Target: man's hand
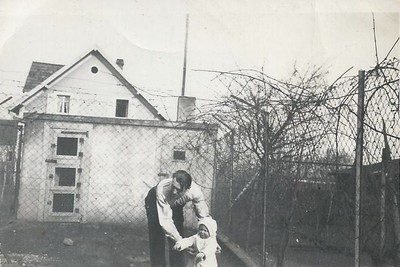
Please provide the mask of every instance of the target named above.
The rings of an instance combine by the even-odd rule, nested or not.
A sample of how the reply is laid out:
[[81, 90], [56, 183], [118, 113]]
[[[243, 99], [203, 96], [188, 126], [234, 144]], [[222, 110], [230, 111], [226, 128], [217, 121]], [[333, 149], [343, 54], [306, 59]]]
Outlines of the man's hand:
[[205, 254], [202, 252], [201, 252], [197, 254], [195, 258], [195, 262], [199, 262], [200, 261], [205, 260]]
[[181, 237], [181, 239], [176, 241], [173, 247], [173, 250], [181, 251], [182, 249], [182, 243], [180, 242], [182, 239]]
[[191, 255], [196, 255], [197, 251], [192, 247], [187, 247], [189, 248], [185, 249], [185, 252], [189, 253]]
[[181, 250], [181, 244], [180, 246], [179, 242], [176, 242], [174, 246], [173, 245], [173, 250], [181, 251], [179, 250]]

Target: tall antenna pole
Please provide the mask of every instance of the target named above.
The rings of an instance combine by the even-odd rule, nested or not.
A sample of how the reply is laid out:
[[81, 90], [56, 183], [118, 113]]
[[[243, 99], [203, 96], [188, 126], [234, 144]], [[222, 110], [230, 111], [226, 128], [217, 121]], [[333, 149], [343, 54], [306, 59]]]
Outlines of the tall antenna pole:
[[188, 33], [189, 20], [189, 16], [187, 13], [186, 18], [186, 30], [185, 39], [184, 56], [183, 74], [182, 87], [182, 91], [181, 95], [184, 96], [185, 94], [185, 89], [186, 73], [186, 69], [187, 55], [187, 51]]

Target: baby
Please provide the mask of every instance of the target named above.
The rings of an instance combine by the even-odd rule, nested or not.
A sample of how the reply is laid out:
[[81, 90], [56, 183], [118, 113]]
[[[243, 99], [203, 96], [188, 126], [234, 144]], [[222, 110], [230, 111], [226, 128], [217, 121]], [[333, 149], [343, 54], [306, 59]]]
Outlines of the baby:
[[181, 251], [190, 247], [194, 248], [196, 254], [192, 267], [217, 267], [217, 262], [216, 255], [218, 244], [216, 238], [217, 225], [216, 221], [209, 217], [205, 217], [200, 220], [198, 224], [198, 233], [194, 235], [187, 238], [184, 238], [179, 241], [177, 241], [174, 247], [175, 250]]

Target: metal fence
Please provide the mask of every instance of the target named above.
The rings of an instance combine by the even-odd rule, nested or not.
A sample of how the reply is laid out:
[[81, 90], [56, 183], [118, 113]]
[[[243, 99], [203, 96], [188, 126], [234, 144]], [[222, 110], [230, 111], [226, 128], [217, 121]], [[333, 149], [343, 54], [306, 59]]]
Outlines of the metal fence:
[[[312, 86], [318, 86], [310, 79], [307, 88], [274, 80], [262, 73], [247, 72], [220, 74], [228, 79], [227, 85], [232, 93], [238, 92], [238, 96], [223, 103], [224, 107], [220, 109], [220, 121], [227, 127], [218, 147], [218, 168], [214, 201], [217, 220], [221, 226], [220, 230], [250, 253], [259, 265], [277, 264], [281, 266], [290, 261], [291, 254], [297, 250], [310, 250], [337, 253], [365, 264], [398, 264], [400, 234], [398, 220], [400, 137], [400, 119], [399, 59], [395, 58], [384, 60], [373, 69], [366, 71], [361, 83], [359, 76], [341, 77], [318, 94], [313, 94]], [[361, 198], [357, 204], [356, 167], [356, 152], [359, 133], [363, 134], [363, 165], [361, 169], [360, 186], [359, 190]], [[278, 128], [284, 124], [288, 109], [297, 105], [301, 119], [295, 119], [292, 127], [285, 128], [285, 133], [280, 133]], [[363, 111], [362, 127], [357, 127], [357, 111]], [[360, 235], [358, 240], [355, 228], [356, 218], [359, 214]], [[309, 94], [308, 102], [301, 106], [302, 94]], [[358, 94], [364, 94], [364, 105], [359, 107]], [[308, 263], [303, 254], [296, 264]], [[240, 115], [240, 121], [233, 121], [234, 112]], [[354, 245], [359, 240], [360, 254]], [[232, 113], [223, 112], [228, 105]], [[246, 141], [250, 134], [254, 135], [252, 141]], [[263, 110], [260, 106], [268, 106], [268, 110]], [[361, 209], [357, 216], [357, 205]]]
[[[141, 224], [146, 222], [143, 200], [149, 188], [178, 169], [188, 170], [201, 187], [218, 223], [219, 230], [246, 250], [260, 266], [273, 257], [280, 266], [289, 258], [290, 250], [297, 248], [339, 252], [352, 257], [357, 253], [354, 247], [357, 234], [354, 229], [357, 217], [356, 153], [359, 133], [363, 133], [364, 140], [360, 190], [360, 249], [376, 264], [397, 259], [399, 246], [400, 230], [398, 223], [400, 131], [399, 60], [395, 58], [385, 60], [366, 73], [361, 87], [359, 76], [342, 77], [318, 94], [314, 94], [313, 87], [319, 88], [322, 84], [310, 82], [305, 86], [256, 78], [240, 85], [245, 87], [255, 85], [261, 101], [236, 111], [246, 127], [230, 127], [229, 120], [219, 120], [223, 129], [218, 140], [216, 125], [185, 122], [154, 121], [104, 117], [58, 114], [45, 114], [47, 102], [43, 99], [30, 107], [18, 126], [14, 122], [11, 143], [2, 143], [0, 171], [1, 214], [16, 214], [19, 219], [63, 222]], [[87, 92], [79, 105], [84, 112], [94, 112], [106, 102], [111, 105], [106, 96], [101, 97]], [[287, 126], [279, 120], [289, 113], [288, 106], [301, 111], [290, 126], [281, 131], [277, 126]], [[254, 124], [257, 131], [255, 151], [249, 149], [249, 130]], [[193, 227], [196, 221], [188, 206], [186, 227]], [[357, 127], [357, 114], [362, 109], [364, 116], [362, 127]], [[364, 106], [359, 107], [358, 96], [364, 91]], [[244, 96], [244, 103], [255, 95]], [[238, 108], [238, 98], [231, 102]], [[0, 124], [1, 131], [10, 125]], [[270, 110], [261, 109], [268, 103]], [[240, 78], [250, 77], [241, 73]], [[244, 111], [252, 116], [244, 117]]]
[[17, 136], [17, 126], [16, 122], [9, 121], [5, 120], [0, 120], [0, 189], [0, 221], [9, 219], [14, 214], [15, 210], [15, 196], [16, 192], [15, 187], [16, 182], [15, 177], [16, 168]]
[[[144, 199], [149, 189], [178, 169], [184, 169], [191, 173], [196, 182], [202, 187], [207, 203], [211, 205], [214, 170], [215, 138], [216, 126], [185, 122], [148, 121], [128, 119], [72, 116], [30, 113], [25, 115], [18, 132], [21, 136], [20, 143], [16, 141], [11, 151], [21, 143], [21, 150], [19, 154], [20, 168], [16, 168], [16, 164], [0, 164], [1, 183], [1, 197], [2, 211], [7, 210], [13, 205], [17, 208], [9, 214], [23, 220], [66, 222], [126, 224], [146, 224]], [[191, 208], [188, 204], [186, 208], [186, 227], [195, 227], [197, 222]], [[6, 172], [1, 172], [5, 168]]]
[[71, 221], [117, 223], [146, 222], [143, 200], [149, 189], [162, 179], [169, 176], [178, 169], [188, 170], [203, 188], [209, 204], [211, 200], [211, 192], [213, 177], [213, 156], [212, 133], [201, 128], [192, 129], [186, 124], [171, 125], [166, 123], [155, 126], [136, 121], [111, 120], [101, 123], [102, 119], [72, 122], [70, 117], [60, 118], [49, 115], [43, 115], [30, 120], [24, 126], [24, 147], [22, 153], [22, 162], [18, 203], [18, 218], [49, 221]]

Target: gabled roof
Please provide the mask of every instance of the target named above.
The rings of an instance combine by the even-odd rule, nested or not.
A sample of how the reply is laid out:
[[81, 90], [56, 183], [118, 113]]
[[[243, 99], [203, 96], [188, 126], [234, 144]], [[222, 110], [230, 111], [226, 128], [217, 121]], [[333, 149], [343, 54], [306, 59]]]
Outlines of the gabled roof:
[[[63, 78], [63, 76], [76, 66], [87, 58], [92, 55], [99, 59], [116, 78], [158, 119], [165, 121], [166, 119], [156, 110], [154, 106], [149, 103], [137, 90], [133, 85], [129, 83], [119, 70], [119, 67], [107, 60], [103, 54], [97, 49], [98, 48], [93, 49], [71, 65], [62, 67], [62, 65], [44, 63], [34, 64], [36, 65], [35, 69], [40, 69], [43, 73], [40, 75], [32, 74], [32, 77], [38, 77], [32, 80], [32, 82], [39, 82], [34, 88], [30, 90], [27, 96], [20, 101], [13, 107], [9, 110], [17, 114], [22, 106], [28, 101], [34, 97], [45, 89], [49, 88], [58, 80]], [[44, 76], [57, 68], [56, 66], [60, 66], [60, 68], [42, 81], [39, 81], [41, 76], [43, 78]], [[28, 77], [31, 75], [29, 73]]]
[[37, 62], [33, 61], [26, 82], [23, 89], [23, 93], [28, 92], [37, 86], [48, 78], [53, 74], [63, 67], [65, 65], [47, 63], [41, 62]]

